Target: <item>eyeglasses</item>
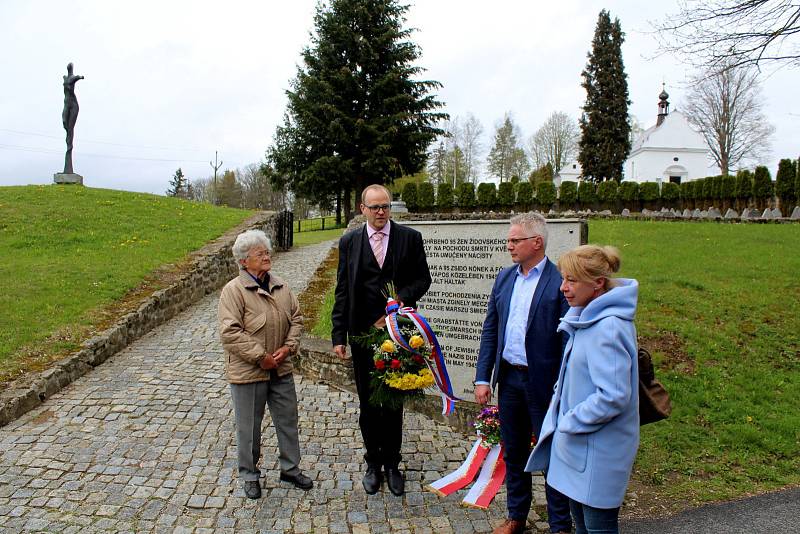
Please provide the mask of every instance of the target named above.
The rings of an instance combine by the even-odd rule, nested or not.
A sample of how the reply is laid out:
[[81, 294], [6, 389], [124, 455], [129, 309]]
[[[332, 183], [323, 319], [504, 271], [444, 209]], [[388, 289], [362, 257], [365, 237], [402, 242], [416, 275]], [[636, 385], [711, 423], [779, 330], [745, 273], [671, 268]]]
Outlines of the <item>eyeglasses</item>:
[[262, 258], [270, 256], [270, 252], [266, 250], [261, 250], [248, 255], [248, 256], [258, 258]]
[[541, 236], [536, 235], [532, 236], [523, 238], [510, 238], [506, 240], [507, 244], [510, 244], [515, 246], [519, 244], [521, 242], [527, 240], [536, 238]]
[[385, 212], [390, 210], [390, 204], [382, 204], [378, 205], [365, 205], [365, 207], [369, 209], [371, 212], [376, 213], [381, 210]]

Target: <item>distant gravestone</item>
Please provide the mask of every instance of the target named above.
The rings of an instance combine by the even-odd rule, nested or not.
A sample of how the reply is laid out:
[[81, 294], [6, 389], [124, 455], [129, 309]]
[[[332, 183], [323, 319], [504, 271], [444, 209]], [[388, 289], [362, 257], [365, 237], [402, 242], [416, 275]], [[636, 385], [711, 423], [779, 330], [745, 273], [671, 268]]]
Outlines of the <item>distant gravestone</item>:
[[405, 201], [391, 201], [391, 211], [394, 213], [406, 213], [409, 211], [408, 210], [404, 202]]
[[648, 208], [643, 208], [641, 212], [642, 215], [645, 216], [651, 216], [652, 214], [651, 210], [647, 209]]
[[795, 206], [790, 217], [793, 220], [800, 220], [800, 206]]
[[676, 215], [673, 211], [669, 210], [671, 211], [663, 211], [661, 214], [661, 216], [667, 219], [672, 219], [676, 217]]
[[598, 213], [601, 215], [608, 216], [610, 216], [612, 215], [612, 212], [609, 210], [604, 210]]
[[684, 209], [682, 213], [682, 217], [685, 219], [688, 219], [692, 217], [692, 212], [687, 208], [685, 209]]
[[758, 213], [754, 213], [754, 211], [749, 208], [745, 207], [742, 212], [741, 217], [741, 219], [746, 220], [756, 218], [758, 218]]
[[737, 219], [739, 218], [739, 214], [734, 210], [730, 208], [726, 211], [724, 218], [728, 220], [733, 219]]
[[631, 213], [629, 209], [628, 208], [624, 208], [621, 213], [621, 216], [624, 217], [630, 217]]
[[703, 218], [704, 219], [709, 217], [708, 211], [706, 210], [702, 210], [701, 212], [700, 210], [699, 218]]
[[717, 208], [713, 207], [711, 207], [708, 211], [708, 217], [711, 218], [720, 218], [722, 217], [721, 213]]
[[79, 106], [75, 93], [75, 84], [80, 80], [84, 79], [84, 76], [73, 74], [73, 63], [67, 64], [67, 75], [63, 77], [64, 103], [62, 114], [62, 124], [66, 132], [66, 142], [67, 148], [65, 156], [65, 161], [63, 173], [54, 173], [54, 182], [58, 184], [83, 184], [83, 177], [73, 172], [72, 157], [74, 130], [79, 110]]
[[696, 208], [692, 213], [692, 218], [699, 219], [697, 218], [701, 218], [702, 214], [701, 210], [698, 208]]
[[766, 219], [774, 219], [774, 216], [772, 211], [768, 208], [766, 208], [763, 212], [761, 216], [761, 218]]
[[772, 210], [772, 214], [773, 218], [781, 218], [783, 217], [782, 213], [780, 209], [776, 207]]

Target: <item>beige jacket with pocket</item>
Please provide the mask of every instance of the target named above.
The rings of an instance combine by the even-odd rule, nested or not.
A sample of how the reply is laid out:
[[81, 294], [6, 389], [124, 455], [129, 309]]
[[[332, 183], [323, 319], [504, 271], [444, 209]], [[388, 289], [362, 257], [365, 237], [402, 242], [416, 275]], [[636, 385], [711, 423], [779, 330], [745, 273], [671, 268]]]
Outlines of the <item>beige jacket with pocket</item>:
[[277, 368], [278, 375], [282, 376], [292, 372], [291, 356], [297, 353], [303, 322], [297, 299], [282, 279], [270, 273], [269, 292], [262, 289], [246, 271], [241, 270], [239, 276], [227, 283], [222, 290], [219, 301], [218, 316], [219, 331], [225, 355], [226, 377], [229, 383], [242, 384], [269, 380], [270, 373], [258, 364], [265, 354], [271, 354], [284, 345], [290, 349], [290, 355]]

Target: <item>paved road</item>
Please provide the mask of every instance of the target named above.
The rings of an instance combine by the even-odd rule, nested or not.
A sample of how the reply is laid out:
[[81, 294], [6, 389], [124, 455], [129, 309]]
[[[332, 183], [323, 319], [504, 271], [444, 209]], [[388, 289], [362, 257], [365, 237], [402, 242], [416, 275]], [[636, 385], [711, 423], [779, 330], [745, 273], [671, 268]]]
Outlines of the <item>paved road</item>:
[[[217, 295], [211, 295], [168, 323], [157, 328], [20, 419], [0, 429], [0, 532], [42, 531], [66, 534], [81, 532], [250, 532], [345, 533], [389, 532], [406, 533], [486, 532], [505, 515], [505, 495], [501, 491], [489, 512], [460, 507], [462, 493], [443, 499], [422, 490], [423, 485], [454, 469], [464, 459], [470, 444], [467, 438], [421, 416], [408, 412], [405, 419], [406, 437], [403, 450], [408, 479], [406, 496], [398, 499], [387, 492], [368, 497], [361, 486], [362, 458], [357, 422], [357, 402], [353, 395], [297, 377], [303, 470], [314, 479], [315, 489], [306, 493], [278, 480], [276, 439], [270, 428], [264, 433], [264, 497], [256, 502], [245, 498], [236, 474], [233, 417], [216, 328]], [[273, 269], [300, 292], [329, 250], [331, 242], [276, 255]]]
[[705, 506], [687, 511], [665, 519], [624, 522], [621, 526], [622, 533], [630, 534], [675, 534], [698, 533], [751, 534], [782, 533], [780, 534], [800, 533], [800, 487], [790, 490], [724, 503]]

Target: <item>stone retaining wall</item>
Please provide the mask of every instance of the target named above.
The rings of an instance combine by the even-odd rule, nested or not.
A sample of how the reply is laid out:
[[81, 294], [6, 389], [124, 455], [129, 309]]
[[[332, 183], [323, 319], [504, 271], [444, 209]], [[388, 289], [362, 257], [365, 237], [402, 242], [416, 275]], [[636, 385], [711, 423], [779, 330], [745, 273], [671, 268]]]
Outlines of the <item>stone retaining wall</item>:
[[46, 399], [92, 369], [155, 327], [167, 321], [206, 295], [218, 289], [237, 274], [238, 270], [231, 253], [231, 247], [237, 235], [247, 229], [262, 229], [275, 243], [275, 212], [259, 212], [222, 236], [190, 255], [190, 267], [171, 285], [155, 292], [142, 303], [136, 311], [130, 312], [105, 331], [84, 342], [81, 349], [42, 372], [24, 377], [10, 384], [0, 395], [0, 427], [39, 405]]
[[[351, 360], [343, 361], [333, 354], [330, 341], [303, 335], [299, 350], [293, 361], [296, 371], [314, 380], [324, 382], [338, 388], [355, 393], [356, 391]], [[469, 423], [474, 420], [480, 408], [476, 403], [464, 401], [456, 403], [456, 411], [453, 415], [447, 416], [441, 415], [442, 403], [438, 395], [426, 395], [424, 399], [415, 399], [407, 404], [406, 408], [422, 414], [449, 425], [459, 431], [470, 434], [474, 432]]]

